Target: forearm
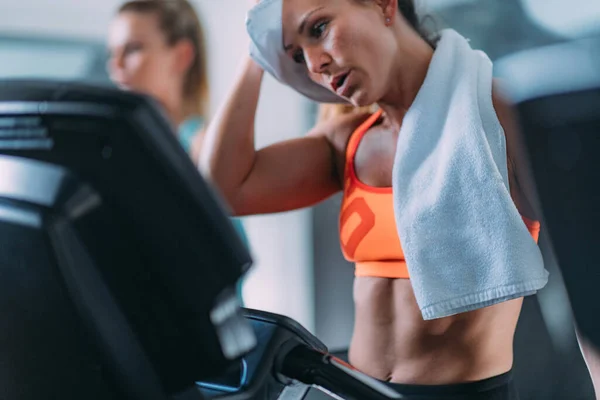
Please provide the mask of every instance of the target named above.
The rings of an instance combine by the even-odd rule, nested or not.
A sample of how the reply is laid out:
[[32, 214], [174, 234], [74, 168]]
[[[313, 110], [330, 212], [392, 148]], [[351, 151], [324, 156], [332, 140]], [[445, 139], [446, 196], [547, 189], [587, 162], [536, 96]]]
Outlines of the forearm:
[[226, 101], [220, 108], [212, 122], [207, 127], [202, 147], [199, 166], [204, 175], [219, 187], [224, 196], [230, 201], [250, 173], [255, 162], [256, 153], [254, 141], [254, 129], [255, 119], [263, 73], [262, 69], [248, 57], [245, 61]]

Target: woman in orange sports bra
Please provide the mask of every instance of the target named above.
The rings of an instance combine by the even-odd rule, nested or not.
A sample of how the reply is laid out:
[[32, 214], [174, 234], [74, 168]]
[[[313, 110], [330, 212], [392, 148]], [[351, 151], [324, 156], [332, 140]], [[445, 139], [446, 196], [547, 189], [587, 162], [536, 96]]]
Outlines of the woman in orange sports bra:
[[[408, 279], [409, 275], [400, 240], [397, 233], [393, 211], [392, 187], [377, 187], [363, 183], [356, 175], [355, 158], [362, 139], [382, 118], [382, 110], [375, 112], [352, 133], [347, 146], [345, 159], [343, 197], [340, 216], [340, 239], [342, 251], [347, 260], [355, 263], [355, 276], [371, 276], [387, 278]], [[523, 220], [533, 238], [537, 241], [539, 236], [540, 226], [539, 221], [534, 221], [522, 216]]]
[[[201, 167], [206, 176], [218, 187], [236, 215], [243, 215], [280, 212], [311, 206], [343, 190], [344, 196], [340, 217], [340, 242], [345, 256], [357, 264], [354, 286], [355, 324], [349, 351], [349, 361], [360, 370], [397, 388], [405, 394], [437, 399], [511, 400], [519, 398], [511, 377], [513, 357], [513, 339], [523, 299], [516, 299], [473, 311], [434, 320], [424, 321], [417, 305], [394, 224], [391, 189], [392, 167], [401, 119], [392, 118], [380, 111], [342, 113], [321, 121], [305, 137], [285, 141], [257, 150], [254, 139], [254, 126], [263, 70], [248, 57], [228, 97], [207, 129]], [[407, 99], [413, 98], [422, 83], [434, 49], [419, 33], [419, 28], [412, 0], [286, 0], [286, 5], [297, 7], [290, 15], [307, 11], [309, 7], [316, 10], [306, 21], [306, 35], [325, 35], [340, 48], [337, 53], [347, 55], [346, 62], [363, 71], [376, 71], [383, 61], [360, 52], [361, 46], [349, 45], [348, 37], [387, 37], [385, 19], [377, 17], [377, 7], [386, 4], [395, 10], [394, 24], [402, 36], [394, 38], [397, 42], [398, 59], [408, 60], [401, 84]], [[521, 215], [535, 217], [519, 182], [524, 169], [518, 162], [509, 162], [509, 179], [512, 197]], [[505, 131], [509, 160], [515, 160], [515, 129], [508, 105], [493, 91], [493, 101], [498, 118]], [[365, 88], [355, 91], [356, 96], [368, 96], [375, 88], [375, 79], [365, 72], [361, 78]], [[312, 65], [321, 42], [317, 37], [310, 36], [311, 47], [303, 55]], [[531, 233], [536, 238], [540, 224], [525, 219]]]

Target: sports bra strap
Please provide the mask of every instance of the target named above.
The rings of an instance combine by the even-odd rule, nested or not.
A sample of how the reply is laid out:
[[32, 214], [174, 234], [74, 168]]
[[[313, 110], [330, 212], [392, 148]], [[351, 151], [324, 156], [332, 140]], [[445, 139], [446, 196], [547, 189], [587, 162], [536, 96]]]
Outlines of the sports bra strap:
[[346, 150], [346, 163], [351, 162], [354, 158], [354, 156], [357, 150], [361, 140], [364, 135], [375, 123], [382, 115], [382, 111], [381, 109], [373, 114], [358, 127], [352, 134], [349, 140]]

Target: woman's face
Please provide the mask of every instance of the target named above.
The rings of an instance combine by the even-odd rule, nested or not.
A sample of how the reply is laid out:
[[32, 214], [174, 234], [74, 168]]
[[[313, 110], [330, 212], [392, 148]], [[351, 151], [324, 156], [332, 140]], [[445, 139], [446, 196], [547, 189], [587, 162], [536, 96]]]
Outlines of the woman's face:
[[347, 0], [284, 0], [283, 19], [283, 32], [284, 46], [289, 56], [299, 63], [305, 64], [312, 80], [345, 98], [356, 106], [373, 104], [382, 98], [386, 92], [396, 51], [393, 33], [387, 18], [393, 18], [397, 9], [396, 0], [375, 0], [369, 1]]
[[175, 46], [169, 46], [164, 35], [159, 26], [158, 18], [155, 14], [147, 13], [123, 12], [117, 16], [110, 27], [108, 44], [110, 55], [108, 66], [110, 77], [120, 88], [143, 93], [152, 96], [168, 108], [177, 92], [177, 88], [182, 85], [183, 75], [178, 67]]

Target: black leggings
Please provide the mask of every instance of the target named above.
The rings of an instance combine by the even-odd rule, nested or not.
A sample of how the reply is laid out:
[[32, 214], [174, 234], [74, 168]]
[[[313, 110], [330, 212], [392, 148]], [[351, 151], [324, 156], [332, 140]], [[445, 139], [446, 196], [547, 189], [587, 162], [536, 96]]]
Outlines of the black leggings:
[[407, 396], [412, 400], [515, 400], [519, 399], [518, 393], [512, 377], [512, 371], [507, 373], [479, 381], [469, 383], [465, 383], [444, 385], [419, 385], [401, 384], [385, 382], [388, 386], [402, 394]]

